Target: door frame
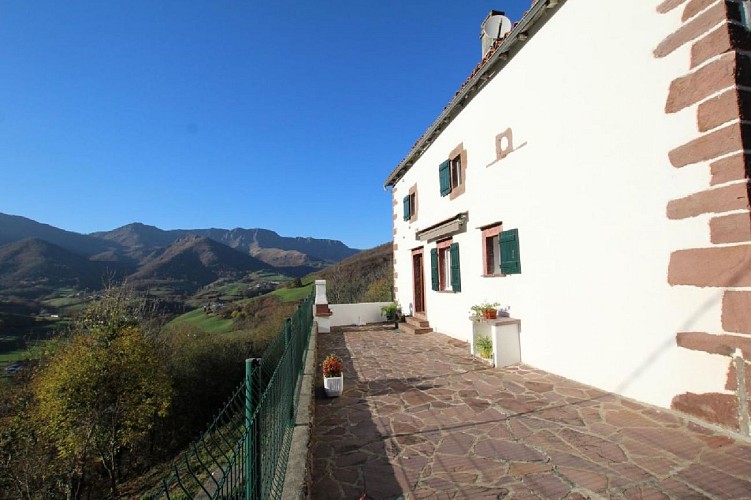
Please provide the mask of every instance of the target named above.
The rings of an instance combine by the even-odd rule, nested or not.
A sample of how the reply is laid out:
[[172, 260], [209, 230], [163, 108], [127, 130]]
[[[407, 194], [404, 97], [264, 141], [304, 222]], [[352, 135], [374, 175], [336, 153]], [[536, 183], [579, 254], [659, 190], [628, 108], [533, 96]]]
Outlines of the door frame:
[[[427, 311], [426, 302], [425, 273], [424, 247], [420, 247], [412, 250], [411, 254], [412, 258], [412, 277], [413, 299], [413, 314], [420, 314], [425, 315]], [[419, 262], [419, 271], [417, 268]]]

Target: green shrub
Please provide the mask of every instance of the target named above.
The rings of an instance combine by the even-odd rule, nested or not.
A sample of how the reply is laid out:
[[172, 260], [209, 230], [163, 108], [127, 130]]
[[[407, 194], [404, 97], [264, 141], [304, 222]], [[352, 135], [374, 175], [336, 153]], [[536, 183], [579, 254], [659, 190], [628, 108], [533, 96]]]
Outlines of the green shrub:
[[479, 352], [480, 356], [486, 359], [491, 359], [493, 352], [493, 344], [491, 339], [487, 336], [481, 336], [476, 339], [475, 343], [476, 349]]

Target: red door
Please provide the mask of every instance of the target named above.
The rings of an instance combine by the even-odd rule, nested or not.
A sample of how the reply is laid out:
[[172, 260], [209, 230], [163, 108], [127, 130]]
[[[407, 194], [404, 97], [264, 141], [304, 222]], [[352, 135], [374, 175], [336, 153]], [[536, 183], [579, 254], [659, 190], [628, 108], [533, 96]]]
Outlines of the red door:
[[414, 307], [414, 313], [425, 313], [425, 298], [424, 277], [423, 254], [423, 250], [421, 249], [413, 250], [412, 258], [413, 260], [413, 285]]

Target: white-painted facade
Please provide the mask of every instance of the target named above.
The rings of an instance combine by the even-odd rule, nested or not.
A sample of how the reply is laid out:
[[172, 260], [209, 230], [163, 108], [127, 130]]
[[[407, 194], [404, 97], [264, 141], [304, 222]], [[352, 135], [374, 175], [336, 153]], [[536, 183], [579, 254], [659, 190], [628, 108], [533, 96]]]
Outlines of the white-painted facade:
[[[655, 16], [656, 1], [567, 0], [548, 20], [443, 130], [394, 186], [396, 296], [406, 313], [414, 303], [412, 250], [424, 248], [425, 314], [434, 330], [466, 341], [471, 337], [470, 306], [487, 300], [511, 307], [511, 316], [521, 320], [521, 362], [600, 388], [668, 408], [675, 394], [710, 392], [725, 384], [727, 359], [676, 347], [676, 331], [717, 331], [719, 327], [721, 291], [668, 285], [668, 260], [675, 249], [708, 246], [707, 216], [671, 221], [666, 216], [667, 201], [699, 191], [708, 183], [709, 170], [705, 163], [675, 170], [669, 163], [667, 152], [697, 135], [694, 109], [666, 115], [665, 102], [671, 80], [686, 71], [690, 48], [685, 45], [666, 58], [654, 58], [653, 49], [680, 24], [680, 11]], [[461, 293], [431, 291], [430, 253], [437, 241], [419, 241], [418, 232], [467, 211], [466, 229], [451, 236], [460, 249]], [[496, 222], [519, 232], [521, 274], [483, 277], [481, 227]], [[460, 143], [467, 152], [465, 192], [454, 199], [440, 196], [438, 167]], [[496, 136], [509, 128], [513, 134], [513, 152], [496, 161]], [[403, 220], [403, 197], [417, 185], [417, 218], [410, 222]]]

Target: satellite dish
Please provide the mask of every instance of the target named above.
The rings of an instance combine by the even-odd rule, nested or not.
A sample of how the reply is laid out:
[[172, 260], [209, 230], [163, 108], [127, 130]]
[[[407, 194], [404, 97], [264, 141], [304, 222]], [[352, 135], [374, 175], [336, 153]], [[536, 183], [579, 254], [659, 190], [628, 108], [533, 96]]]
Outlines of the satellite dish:
[[511, 20], [500, 11], [491, 10], [481, 25], [481, 31], [480, 35], [482, 46], [482, 56], [484, 58], [496, 41], [503, 38], [511, 31], [512, 27]]
[[512, 27], [511, 21], [507, 16], [500, 14], [488, 16], [482, 26], [482, 34], [492, 39], [498, 39], [502, 38], [511, 31]]

